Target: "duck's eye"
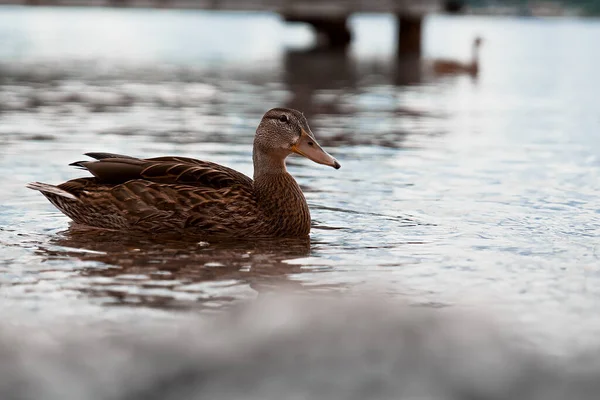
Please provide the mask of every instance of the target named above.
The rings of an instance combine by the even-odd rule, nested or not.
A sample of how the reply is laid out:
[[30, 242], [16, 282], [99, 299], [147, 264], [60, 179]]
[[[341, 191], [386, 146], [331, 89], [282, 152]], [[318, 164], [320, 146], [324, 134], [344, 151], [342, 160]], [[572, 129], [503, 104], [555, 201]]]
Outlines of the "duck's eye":
[[286, 123], [288, 122], [288, 117], [285, 115], [281, 115], [279, 118], [280, 121]]

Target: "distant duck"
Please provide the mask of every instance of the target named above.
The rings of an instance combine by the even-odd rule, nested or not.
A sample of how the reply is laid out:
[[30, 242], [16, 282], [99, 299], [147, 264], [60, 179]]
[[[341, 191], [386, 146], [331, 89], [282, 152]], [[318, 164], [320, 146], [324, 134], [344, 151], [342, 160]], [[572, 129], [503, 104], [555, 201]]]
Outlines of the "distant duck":
[[472, 51], [472, 58], [471, 62], [467, 63], [451, 60], [439, 59], [441, 60], [434, 60], [433, 65], [434, 72], [438, 75], [445, 75], [468, 74], [475, 77], [479, 71], [479, 50], [483, 40], [479, 37], [476, 37], [473, 42]]
[[148, 233], [187, 233], [212, 238], [307, 237], [312, 223], [308, 206], [300, 187], [286, 169], [285, 160], [290, 153], [297, 153], [317, 163], [340, 169], [340, 164], [319, 146], [303, 114], [293, 109], [273, 108], [265, 114], [256, 131], [253, 150], [254, 180], [239, 172], [215, 163], [175, 156], [144, 159], [108, 153], [87, 153], [94, 161], [81, 161], [70, 164], [90, 172], [94, 177], [74, 179], [56, 186], [37, 182], [29, 184], [29, 188], [40, 191], [61, 211], [77, 223], [86, 226], [121, 231], [140, 231]]

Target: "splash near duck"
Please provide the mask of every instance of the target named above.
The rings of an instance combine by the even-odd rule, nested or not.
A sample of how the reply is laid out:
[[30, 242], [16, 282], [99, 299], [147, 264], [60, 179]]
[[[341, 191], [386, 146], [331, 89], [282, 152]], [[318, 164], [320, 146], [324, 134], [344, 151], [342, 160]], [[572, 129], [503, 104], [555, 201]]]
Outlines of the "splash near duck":
[[104, 229], [153, 233], [189, 233], [207, 237], [241, 238], [276, 237], [305, 237], [310, 233], [311, 219], [306, 200], [297, 182], [286, 170], [285, 159], [292, 153], [297, 153], [317, 163], [339, 169], [341, 165], [318, 144], [303, 114], [293, 109], [273, 108], [264, 115], [256, 131], [253, 148], [254, 179], [230, 168], [214, 163], [183, 157], [170, 156], [144, 159], [109, 153], [86, 153], [96, 161], [78, 161], [70, 165], [89, 171], [94, 177], [73, 179], [56, 186], [38, 182], [27, 184], [29, 188], [40, 191], [58, 209], [78, 224]]

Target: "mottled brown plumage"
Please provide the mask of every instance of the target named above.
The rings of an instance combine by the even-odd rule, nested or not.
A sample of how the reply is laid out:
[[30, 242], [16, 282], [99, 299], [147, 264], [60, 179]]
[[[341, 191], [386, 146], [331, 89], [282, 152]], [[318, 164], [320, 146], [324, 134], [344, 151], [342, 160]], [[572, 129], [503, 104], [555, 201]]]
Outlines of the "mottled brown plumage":
[[170, 233], [183, 232], [208, 237], [245, 238], [266, 237], [300, 237], [309, 235], [311, 221], [308, 206], [301, 189], [285, 167], [285, 158], [293, 151], [319, 163], [339, 168], [338, 162], [319, 147], [303, 115], [296, 110], [277, 108], [266, 113], [257, 129], [253, 148], [254, 180], [235, 170], [213, 163], [182, 157], [163, 157], [143, 159], [108, 153], [87, 153], [94, 161], [81, 161], [70, 164], [89, 171], [93, 177], [75, 179], [56, 186], [35, 182], [27, 186], [43, 193], [51, 203], [77, 223], [93, 227], [116, 230], [128, 230], [152, 233]]

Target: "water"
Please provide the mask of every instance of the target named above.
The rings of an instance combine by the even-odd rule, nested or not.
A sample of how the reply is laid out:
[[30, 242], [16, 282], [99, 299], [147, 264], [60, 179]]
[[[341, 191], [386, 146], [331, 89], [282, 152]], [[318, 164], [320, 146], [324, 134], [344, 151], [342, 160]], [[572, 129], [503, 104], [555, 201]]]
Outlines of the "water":
[[202, 320], [159, 327], [146, 323], [134, 329], [129, 325], [120, 324], [121, 332], [108, 334], [96, 328], [67, 324], [46, 326], [42, 329], [6, 327], [0, 332], [0, 353], [4, 362], [0, 366], [0, 391], [4, 398], [62, 400], [66, 399], [91, 400], [183, 399], [198, 398], [223, 399], [383, 399], [496, 400], [501, 399], [558, 400], [567, 398], [581, 400], [597, 399], [599, 392], [597, 350], [575, 359], [567, 369], [561, 360], [533, 352], [512, 336], [476, 319], [451, 310], [424, 308], [407, 308], [396, 302], [335, 301], [318, 298], [302, 299], [278, 298], [259, 300], [235, 312], [236, 317], [210, 321]]
[[[424, 60], [441, 57], [468, 59], [473, 36], [483, 36], [480, 77], [434, 77], [426, 66], [394, 60], [394, 19], [384, 16], [358, 16], [351, 21], [357, 39], [348, 55], [310, 51], [312, 36], [308, 27], [284, 25], [274, 14], [239, 15], [196, 12], [91, 9], [1, 8], [0, 15], [0, 165], [3, 175], [0, 203], [0, 286], [4, 315], [48, 319], [94, 315], [106, 320], [171, 320], [189, 312], [209, 313], [281, 288], [302, 293], [378, 293], [419, 305], [439, 307], [474, 307], [491, 314], [507, 312], [530, 329], [533, 341], [592, 346], [600, 329], [596, 316], [600, 300], [600, 200], [600, 118], [596, 99], [600, 86], [600, 53], [595, 51], [600, 25], [596, 20], [429, 17], [425, 23]], [[106, 151], [140, 156], [179, 155], [215, 161], [252, 176], [251, 145], [254, 131], [264, 111], [278, 105], [303, 110], [322, 146], [342, 163], [339, 172], [292, 156], [287, 164], [305, 192], [315, 222], [309, 243], [298, 241], [228, 244], [142, 240], [127, 236], [69, 230], [69, 220], [49, 204], [43, 196], [24, 187], [28, 181], [59, 183], [83, 174], [66, 165], [89, 151]]]

